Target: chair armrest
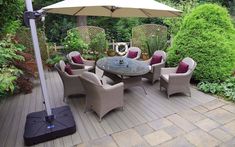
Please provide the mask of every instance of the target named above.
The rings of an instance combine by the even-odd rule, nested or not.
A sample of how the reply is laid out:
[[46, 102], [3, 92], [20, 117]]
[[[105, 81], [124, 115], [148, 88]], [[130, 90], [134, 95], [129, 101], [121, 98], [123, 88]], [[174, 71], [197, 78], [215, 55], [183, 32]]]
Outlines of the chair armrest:
[[74, 79], [79, 77], [81, 75], [70, 75], [65, 72], [65, 74], [64, 74], [67, 79], [72, 79], [73, 78]]
[[169, 83], [180, 84], [189, 83], [191, 77], [190, 74], [186, 73], [178, 74], [172, 73], [174, 74], [169, 74]]
[[175, 67], [173, 68], [161, 68], [161, 74], [170, 74], [175, 73], [177, 68]]
[[122, 82], [118, 83], [117, 84], [104, 87], [104, 89], [110, 91], [115, 90], [119, 90], [117, 89], [121, 90], [122, 89], [123, 91], [124, 87], [124, 83]]
[[71, 62], [69, 62], [70, 65], [72, 69], [83, 69], [85, 65], [83, 64], [79, 64]]
[[93, 60], [87, 60], [83, 59], [84, 65], [93, 66], [95, 66], [95, 61]]
[[73, 69], [72, 71], [73, 75], [81, 75], [84, 71], [88, 71], [85, 69]]
[[121, 82], [120, 83], [110, 86], [103, 87], [103, 91], [102, 89], [103, 92], [101, 94], [106, 96], [104, 97], [110, 97], [108, 98], [113, 97], [123, 97], [124, 89], [124, 84], [125, 83]]
[[164, 68], [165, 66], [165, 62], [160, 63], [151, 65], [151, 72], [153, 73], [157, 70], [158, 70], [158, 74], [162, 73], [161, 72], [161, 68]]
[[151, 58], [150, 59], [142, 61], [143, 62], [147, 63], [145, 64], [150, 64]]

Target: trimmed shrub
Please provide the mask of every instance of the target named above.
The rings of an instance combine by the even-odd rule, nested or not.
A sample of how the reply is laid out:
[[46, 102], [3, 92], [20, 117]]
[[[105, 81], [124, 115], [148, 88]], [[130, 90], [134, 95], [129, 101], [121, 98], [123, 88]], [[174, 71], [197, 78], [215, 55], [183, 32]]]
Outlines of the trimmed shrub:
[[174, 66], [179, 63], [179, 61], [188, 56], [194, 59], [198, 63], [195, 71], [194, 72], [194, 78], [196, 81], [200, 81], [217, 82], [224, 81], [227, 77], [231, 76], [232, 72], [235, 68], [235, 30], [232, 23], [228, 13], [226, 9], [214, 4], [205, 4], [195, 8], [193, 11], [184, 18], [180, 31], [176, 35], [171, 48], [168, 49], [168, 63], [170, 66]]

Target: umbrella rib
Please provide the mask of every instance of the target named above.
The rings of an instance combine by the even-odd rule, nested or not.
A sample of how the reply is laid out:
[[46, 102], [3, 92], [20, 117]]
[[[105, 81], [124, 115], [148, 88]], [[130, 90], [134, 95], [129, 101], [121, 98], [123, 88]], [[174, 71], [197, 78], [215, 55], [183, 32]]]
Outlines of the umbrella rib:
[[86, 7], [83, 7], [81, 8], [72, 15], [74, 16], [85, 8]]
[[147, 17], [151, 17], [151, 14], [142, 9], [139, 10], [142, 11]]
[[179, 16], [181, 15], [170, 11], [167, 12], [174, 14], [175, 16]]

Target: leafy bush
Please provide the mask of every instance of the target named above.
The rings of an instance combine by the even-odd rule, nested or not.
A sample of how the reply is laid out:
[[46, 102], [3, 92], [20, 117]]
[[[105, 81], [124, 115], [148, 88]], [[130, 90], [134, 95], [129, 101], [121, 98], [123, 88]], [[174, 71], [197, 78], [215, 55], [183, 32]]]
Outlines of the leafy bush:
[[160, 33], [162, 34], [157, 34], [153, 36], [147, 38], [145, 42], [148, 52], [148, 55], [151, 56], [152, 56], [155, 51], [158, 50], [163, 50], [165, 51], [167, 47], [167, 34], [165, 33]]
[[89, 49], [93, 50], [91, 51], [96, 51], [101, 53], [105, 51], [104, 50], [107, 48], [108, 42], [106, 41], [106, 37], [105, 33], [100, 33], [96, 34], [96, 36], [94, 38], [93, 37], [89, 44]]
[[56, 54], [51, 55], [49, 59], [48, 58], [46, 62], [48, 63], [46, 64], [53, 65], [57, 63], [61, 60], [65, 60], [64, 56], [60, 54], [56, 53]]
[[0, 67], [4, 67], [2, 66], [7, 65], [10, 63], [15, 60], [23, 60], [25, 59], [21, 56], [16, 54], [17, 51], [21, 51], [23, 49], [19, 46], [16, 46], [13, 42], [12, 44], [12, 40], [11, 36], [6, 36], [6, 38], [0, 41]]
[[213, 4], [206, 4], [200, 6], [196, 8], [188, 15], [184, 17], [183, 23], [180, 30], [177, 34], [173, 42], [172, 46], [168, 51], [168, 63], [170, 66], [174, 66], [182, 59], [188, 56], [193, 58], [198, 64], [194, 73], [194, 77], [196, 81], [202, 81], [215, 82], [222, 81], [229, 77], [232, 73], [235, 67], [235, 30], [232, 24], [227, 10], [217, 5]]
[[19, 74], [22, 74], [22, 71], [18, 69], [13, 66], [8, 67], [6, 66], [2, 66], [4, 67], [0, 67], [0, 98], [5, 97], [9, 94], [12, 94], [17, 87], [16, 84], [17, 77], [21, 75]]
[[230, 77], [232, 78], [229, 78], [222, 83], [213, 83], [205, 82], [201, 82], [198, 84], [198, 88], [202, 91], [206, 93], [210, 93], [220, 95], [224, 97], [225, 97], [230, 100], [235, 101], [235, 77]]
[[80, 36], [79, 32], [75, 29], [70, 29], [72, 30], [68, 31], [68, 33], [66, 37], [64, 39], [63, 43], [65, 52], [68, 53], [72, 51], [78, 51], [82, 53], [84, 49], [87, 49], [88, 47], [88, 45], [84, 42]]
[[[25, 27], [20, 27], [17, 31], [15, 38], [16, 39], [18, 43], [22, 44], [27, 48], [24, 51], [24, 52], [29, 53], [33, 55], [34, 55], [34, 49], [32, 40], [31, 35], [30, 29]], [[47, 51], [47, 47], [45, 37], [42, 30], [38, 29], [37, 30], [38, 39], [41, 53], [42, 60], [45, 62], [47, 60], [48, 56]]]
[[22, 20], [23, 13], [24, 7], [24, 0], [3, 0], [2, 3], [3, 4], [0, 4], [0, 38], [4, 36], [6, 35], [4, 34], [12, 33], [14, 34], [16, 30], [19, 26], [20, 25], [20, 21], [18, 20]]
[[30, 78], [34, 75], [33, 71], [28, 67], [26, 63], [30, 60], [32, 60], [32, 56], [29, 56], [29, 54], [21, 52], [26, 48], [21, 44], [18, 44], [17, 40], [15, 40], [15, 38], [8, 35], [7, 37], [0, 41], [0, 55], [1, 53], [0, 60], [0, 98], [11, 94], [17, 92], [21, 92], [28, 93], [32, 91], [33, 85], [32, 87], [32, 82]]

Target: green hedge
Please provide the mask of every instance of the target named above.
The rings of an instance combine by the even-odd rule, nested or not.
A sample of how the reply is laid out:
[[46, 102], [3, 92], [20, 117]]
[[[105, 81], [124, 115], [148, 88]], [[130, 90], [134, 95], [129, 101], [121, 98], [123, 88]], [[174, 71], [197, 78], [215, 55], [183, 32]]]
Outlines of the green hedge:
[[193, 58], [198, 64], [194, 73], [194, 79], [197, 81], [201, 81], [216, 82], [223, 81], [230, 76], [235, 68], [235, 30], [231, 21], [231, 19], [226, 9], [214, 4], [205, 4], [195, 8], [191, 13], [187, 15], [184, 19], [180, 30], [175, 37], [173, 41], [172, 47], [168, 49], [168, 63], [171, 67], [177, 65], [179, 61], [188, 56]]

